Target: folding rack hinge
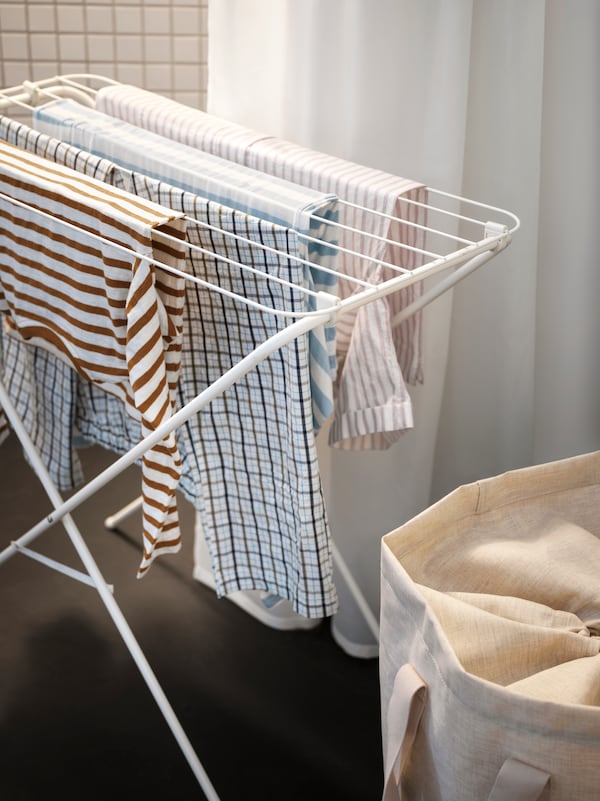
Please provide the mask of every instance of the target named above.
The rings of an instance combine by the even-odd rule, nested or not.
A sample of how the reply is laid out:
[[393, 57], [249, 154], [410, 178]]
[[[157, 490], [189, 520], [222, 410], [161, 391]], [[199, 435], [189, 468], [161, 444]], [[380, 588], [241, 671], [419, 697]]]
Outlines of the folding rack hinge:
[[316, 305], [318, 311], [331, 310], [330, 322], [335, 322], [338, 316], [340, 304], [340, 298], [330, 293], [323, 291], [318, 291]]
[[509, 230], [507, 226], [503, 224], [491, 221], [487, 221], [484, 228], [485, 236], [486, 238], [505, 237], [509, 235]]

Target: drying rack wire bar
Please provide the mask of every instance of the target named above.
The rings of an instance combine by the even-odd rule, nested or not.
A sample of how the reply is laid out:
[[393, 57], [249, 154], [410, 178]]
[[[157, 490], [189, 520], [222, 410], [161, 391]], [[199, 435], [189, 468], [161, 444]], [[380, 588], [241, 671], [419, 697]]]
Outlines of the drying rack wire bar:
[[103, 76], [90, 74], [74, 74], [70, 75], [58, 75], [35, 81], [25, 81], [21, 84], [6, 88], [0, 90], [0, 110], [15, 105], [28, 109], [48, 100], [68, 97], [76, 100], [86, 105], [94, 105], [95, 94], [99, 87], [119, 83]]
[[[304, 317], [317, 317], [321, 321], [323, 308], [330, 308], [334, 319], [380, 297], [384, 297], [401, 289], [452, 268], [465, 268], [455, 270], [438, 290], [434, 287], [400, 312], [392, 322], [393, 326], [413, 314], [488, 260], [479, 258], [486, 254], [492, 258], [510, 243], [510, 233], [504, 227], [488, 223], [487, 236], [479, 242], [473, 243], [447, 256], [441, 256], [421, 266], [378, 284], [363, 283], [362, 291], [343, 299], [325, 292], [315, 292], [266, 273], [251, 266], [217, 254], [190, 243], [182, 243], [192, 250], [197, 250], [212, 258], [223, 261], [230, 266], [255, 273], [266, 279], [279, 282], [317, 298], [317, 311], [290, 311], [265, 305], [194, 275], [184, 272], [157, 260], [151, 262], [164, 270], [243, 304], [273, 315], [296, 319]], [[45, 219], [51, 219], [67, 229], [76, 229], [75, 225], [63, 219], [59, 219], [48, 213], [28, 206], [22, 202], [0, 192], [0, 196], [13, 205], [29, 208], [30, 212]], [[135, 252], [117, 243], [110, 243], [113, 248], [141, 259], [148, 260], [147, 256]], [[90, 238], [107, 243], [100, 235], [89, 232]], [[155, 232], [155, 236], [176, 240], [161, 232]]]
[[[89, 73], [75, 73], [71, 74], [58, 75], [35, 81], [27, 81], [9, 88], [0, 89], [0, 111], [4, 108], [16, 103], [30, 110], [41, 103], [50, 100], [68, 97], [93, 103], [97, 91], [104, 86], [118, 86], [120, 82], [101, 75]], [[428, 191], [438, 197], [471, 204], [474, 207], [493, 211], [506, 217], [513, 225], [507, 225], [514, 234], [520, 224], [516, 215], [508, 210], [490, 205], [480, 201], [459, 196], [436, 188], [428, 187]], [[403, 202], [429, 209], [441, 211], [446, 214], [453, 214], [443, 209], [408, 198], [400, 198]], [[362, 208], [345, 200], [346, 205]], [[474, 222], [481, 222], [476, 218]]]
[[[451, 249], [446, 252], [446, 256], [464, 246], [476, 244], [476, 240], [465, 238], [453, 230], [457, 223], [472, 223], [482, 232], [490, 220], [500, 223], [511, 236], [517, 231], [520, 225], [518, 218], [511, 212], [501, 208], [432, 188], [427, 186], [427, 194], [438, 199], [436, 204], [422, 202], [403, 196], [398, 199], [408, 206], [419, 207], [453, 225], [447, 229], [423, 225], [409, 219], [401, 218], [382, 212], [377, 212], [338, 198], [339, 205], [353, 208], [375, 218], [381, 218], [420, 230], [427, 234], [448, 240]], [[109, 85], [119, 85], [118, 81], [94, 74], [72, 74], [55, 76], [37, 81], [26, 81], [19, 85], [0, 91], [0, 112], [14, 103], [31, 112], [36, 106], [48, 101], [67, 97], [94, 106], [94, 98], [99, 88]], [[441, 258], [443, 254], [413, 246], [342, 224], [314, 214], [315, 218], [329, 225], [381, 243], [406, 250], [434, 260]], [[362, 251], [352, 251], [338, 245], [338, 250], [345, 251], [350, 255], [380, 263], [384, 266], [397, 271], [399, 266], [384, 262], [366, 253], [367, 247]], [[442, 206], [443, 200], [481, 211], [477, 218]], [[352, 280], [352, 276], [343, 276], [348, 280]], [[310, 240], [307, 235], [300, 235]]]
[[[292, 318], [305, 316], [309, 317], [317, 315], [318, 311], [293, 312], [264, 305], [224, 288], [219, 285], [178, 269], [157, 259], [151, 259], [146, 255], [134, 251], [120, 244], [109, 240], [94, 232], [87, 232], [87, 236], [93, 241], [102, 243], [124, 254], [143, 261], [147, 261], [167, 272], [203, 287], [208, 290], [228, 297], [253, 308], [279, 316]], [[180, 240], [158, 231], [153, 231], [153, 236], [172, 241], [180, 247], [187, 247], [192, 250], [198, 250], [215, 259], [224, 261], [231, 266], [254, 273], [266, 278], [283, 284], [290, 288], [298, 289], [308, 295], [317, 297], [326, 293], [319, 293], [268, 274], [253, 267], [213, 253], [205, 249]], [[0, 198], [13, 205], [27, 209], [32, 214], [46, 220], [52, 220], [55, 225], [70, 230], [78, 230], [76, 225], [68, 221], [36, 208], [0, 192]]]

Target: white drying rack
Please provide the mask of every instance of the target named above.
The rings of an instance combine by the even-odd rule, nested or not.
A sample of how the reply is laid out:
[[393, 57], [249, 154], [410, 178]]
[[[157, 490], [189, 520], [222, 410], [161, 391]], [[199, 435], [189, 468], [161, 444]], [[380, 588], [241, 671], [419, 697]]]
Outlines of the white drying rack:
[[[353, 278], [359, 289], [350, 297], [342, 298], [323, 292], [317, 293], [317, 311], [298, 313], [264, 306], [209, 282], [181, 273], [188, 280], [196, 281], [208, 291], [226, 294], [237, 302], [259, 308], [266, 313], [291, 318], [285, 327], [263, 342], [156, 430], [64, 501], [35, 448], [1, 380], [0, 403], [53, 507], [51, 513], [0, 551], [0, 565], [18, 552], [95, 588], [124, 641], [208, 801], [219, 801], [219, 797], [115, 599], [112, 587], [106, 582], [71, 515], [74, 510], [139, 459], [147, 451], [201, 410], [277, 350], [321, 325], [332, 322], [366, 304], [426, 279], [435, 279], [418, 298], [394, 317], [392, 324], [397, 325], [450, 289], [507, 247], [520, 223], [512, 212], [429, 188], [428, 195], [435, 203], [421, 204], [435, 223], [421, 227], [437, 248], [418, 251], [424, 263], [411, 271], [386, 264], [396, 275], [378, 285]], [[27, 112], [40, 103], [57, 97], [68, 97], [92, 106], [96, 87], [115, 82], [101, 76], [72, 75], [31, 82], [0, 91], [0, 112], [10, 108], [22, 108]], [[32, 550], [29, 545], [56, 522], [61, 522], [82, 562], [85, 572], [75, 570]], [[378, 634], [378, 624], [339, 552], [332, 543], [333, 557], [376, 638]], [[111, 526], [139, 505], [137, 500], [106, 521]], [[256, 271], [251, 266], [225, 259], [232, 269]], [[172, 270], [169, 266], [158, 263], [164, 270]], [[403, 225], [417, 225], [402, 219]], [[370, 258], [363, 254], [353, 253], [360, 258]], [[210, 252], [211, 258], [224, 258]], [[268, 280], [279, 280], [261, 273]], [[388, 243], [406, 248], [402, 243]]]

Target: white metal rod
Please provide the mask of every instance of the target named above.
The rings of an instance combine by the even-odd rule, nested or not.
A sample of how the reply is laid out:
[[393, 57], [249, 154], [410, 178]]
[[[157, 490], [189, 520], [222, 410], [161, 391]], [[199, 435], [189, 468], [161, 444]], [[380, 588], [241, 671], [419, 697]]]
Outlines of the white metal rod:
[[[89, 575], [68, 566], [45, 555], [25, 547], [14, 541], [11, 543], [19, 553], [48, 567], [84, 584], [95, 587], [96, 585]], [[112, 593], [114, 589], [111, 585], [106, 585]]]
[[[325, 311], [314, 317], [301, 319], [291, 324], [262, 343], [160, 426], [69, 498], [57, 505], [54, 511], [18, 538], [19, 544], [27, 546], [40, 534], [73, 510], [135, 462], [148, 450], [198, 412], [271, 354], [296, 338], [321, 324], [329, 318], [331, 311]], [[10, 402], [0, 382], [0, 405], [4, 405], [4, 398]], [[9, 555], [10, 546], [0, 553], [0, 565]]]
[[334, 562], [348, 586], [366, 622], [374, 636], [377, 643], [379, 643], [379, 626], [377, 620], [352, 574], [335, 543], [332, 542], [332, 551]]
[[[394, 239], [366, 232], [365, 230], [337, 222], [336, 226], [343, 230], [352, 232], [368, 239], [371, 239], [381, 243], [401, 248], [410, 252], [434, 258], [438, 257], [439, 254], [413, 246], [407, 244]], [[344, 248], [339, 248], [343, 251], [365, 258], [367, 254], [361, 253], [357, 253]], [[322, 243], [324, 241], [304, 234], [300, 234], [303, 238]], [[313, 217], [320, 220], [327, 221], [327, 219], [314, 213]], [[398, 218], [402, 224], [408, 224], [408, 221], [402, 220]], [[473, 244], [472, 240], [463, 240], [468, 244]], [[434, 233], [439, 234], [439, 232], [433, 229], [427, 229]], [[379, 212], [371, 212], [375, 215]]]
[[31, 111], [30, 100], [30, 95], [26, 93], [21, 93], [17, 95], [9, 95], [3, 92], [0, 95], [0, 111], [9, 108], [14, 105], [23, 108], [28, 111]]
[[[58, 504], [62, 503], [62, 498], [58, 493], [52, 480], [31, 439], [6, 390], [2, 381], [0, 379], [0, 405], [22, 445], [28, 458], [46, 493], [53, 503], [56, 499]], [[27, 546], [34, 538], [28, 538], [21, 537], [17, 540], [13, 541], [0, 552], [0, 564], [16, 553], [18, 549]], [[46, 518], [46, 524], [43, 530], [49, 528], [52, 523]]]
[[[510, 229], [510, 233], [515, 233], [520, 227], [520, 219], [513, 213], [505, 209], [491, 205], [486, 203], [450, 193], [437, 189], [429, 188], [429, 192], [433, 193], [439, 196], [444, 197], [483, 209], [500, 213], [505, 215], [512, 220], [514, 226]], [[436, 208], [435, 210], [444, 212], [443, 209]], [[469, 219], [466, 216], [461, 219]], [[481, 222], [478, 220], [472, 220], [475, 222]], [[412, 203], [416, 201], [406, 201]]]
[[[365, 303], [392, 293], [455, 265], [460, 264], [478, 253], [496, 249], [510, 241], [510, 233], [504, 228], [504, 233], [487, 236], [482, 240], [445, 256], [440, 256], [432, 261], [408, 271], [382, 261], [382, 266], [387, 266], [401, 274], [379, 284], [370, 286], [339, 302], [339, 312], [356, 309]], [[297, 312], [275, 309], [256, 302], [195, 276], [153, 259], [152, 263], [173, 274], [252, 307], [285, 318], [306, 318], [320, 314], [314, 311]], [[77, 228], [73, 224], [61, 219], [57, 220], [51, 215], [36, 209], [30, 209], [40, 216], [51, 219], [68, 228]], [[15, 205], [30, 208], [27, 204], [0, 193], [1, 197]], [[131, 250], [111, 242], [113, 248], [132, 254]], [[92, 238], [103, 240], [100, 235], [89, 233]], [[180, 244], [181, 240], [175, 240]]]
[[118, 526], [120, 522], [131, 514], [140, 509], [143, 503], [143, 496], [140, 496], [135, 499], [115, 513], [105, 518], [104, 523], [105, 529], [114, 530]]
[[[510, 233], [515, 233], [520, 227], [520, 220], [515, 214], [502, 208], [493, 206], [464, 197], [449, 193], [429, 187], [427, 187], [428, 193], [437, 195], [457, 201], [461, 203], [474, 206], [505, 215], [512, 221], [513, 225], [510, 229]], [[425, 203], [411, 199], [405, 196], [397, 198], [406, 204], [426, 209], [429, 212], [435, 212], [460, 221], [473, 223], [478, 225], [482, 224], [482, 220], [477, 218], [470, 217], [458, 212], [453, 212], [440, 206], [434, 206], [430, 203]]]
[[492, 251], [473, 257], [472, 259], [456, 269], [452, 274], [443, 279], [441, 279], [430, 289], [424, 293], [415, 301], [404, 308], [393, 317], [391, 321], [391, 327], [394, 328], [402, 322], [452, 288], [458, 283], [497, 255], [499, 251]]
[[[449, 232], [436, 228], [420, 224], [410, 220], [383, 212], [372, 210], [368, 210], [374, 215], [430, 234], [434, 234], [444, 238], [450, 239], [462, 244], [472, 244], [472, 240], [466, 239]], [[338, 199], [338, 204], [345, 205], [362, 211], [366, 211], [364, 207], [346, 200]], [[428, 204], [420, 203], [406, 200], [407, 202], [423, 207], [427, 209], [438, 210]], [[480, 220], [474, 220], [472, 221], [484, 226], [484, 222]], [[402, 196], [397, 199], [407, 200]], [[426, 191], [432, 191], [425, 187]], [[396, 242], [391, 244], [400, 244]]]
[[94, 581], [96, 588], [149, 689], [171, 731], [208, 801], [221, 801], [193, 747], [135, 637], [100, 572], [80, 533], [76, 530], [70, 532], [71, 539], [84, 565]]
[[[73, 519], [69, 514], [62, 514], [62, 523], [68, 535], [114, 623], [182, 751], [188, 763], [209, 801], [219, 801], [219, 798], [177, 717], [119, 607]], [[58, 508], [63, 505], [63, 501], [6, 392], [0, 381], [0, 402], [27, 454], [33, 468], [53, 505]], [[14, 542], [1, 553], [4, 557], [3, 562], [23, 546], [18, 542]]]
[[[430, 277], [453, 267], [467, 263], [474, 257], [480, 254], [496, 255], [510, 240], [510, 236], [507, 232], [504, 236], [488, 237], [475, 245], [469, 246], [446, 257], [442, 257], [435, 262], [413, 269], [410, 274], [401, 278], [395, 277], [374, 286], [370, 289], [341, 300], [338, 304], [338, 315], [358, 308], [371, 300], [389, 295], [403, 288], [422, 281], [426, 277]], [[410, 315], [419, 309], [411, 307]]]
[[[103, 85], [118, 85], [119, 82], [103, 75], [91, 73], [68, 73], [70, 74], [58, 75], [45, 80], [49, 83], [53, 81], [57, 81], [78, 87], [82, 89], [96, 92], [98, 91], [89, 85], [81, 84], [81, 80], [91, 81], [92, 80], [100, 83]], [[43, 79], [40, 83], [44, 83]]]

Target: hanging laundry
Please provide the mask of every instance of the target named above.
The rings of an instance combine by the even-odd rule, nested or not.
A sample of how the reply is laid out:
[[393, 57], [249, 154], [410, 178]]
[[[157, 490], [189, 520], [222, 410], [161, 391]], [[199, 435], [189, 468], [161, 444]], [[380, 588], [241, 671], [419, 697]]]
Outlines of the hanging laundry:
[[[219, 595], [255, 587], [289, 599], [300, 614], [314, 618], [328, 616], [337, 610], [329, 535], [312, 426], [309, 350], [307, 337], [300, 337], [272, 355], [178, 430], [178, 445], [183, 467], [179, 487], [199, 512], [211, 552], [213, 572]], [[189, 243], [204, 247], [210, 254], [189, 249], [187, 271], [246, 297], [292, 311], [306, 309], [302, 288], [304, 268], [297, 258], [300, 246], [296, 232], [227, 208], [92, 155], [5, 118], [0, 118], [0, 136], [57, 160], [80, 165], [84, 171], [103, 175], [106, 181], [126, 186], [128, 190], [189, 215], [186, 233]], [[285, 320], [256, 311], [188, 282], [183, 326], [182, 367], [178, 388], [178, 406], [184, 405], [265, 339], [283, 328]], [[98, 391], [93, 385], [80, 381], [76, 423], [84, 436], [117, 452], [124, 452], [138, 440], [135, 424], [116, 399]], [[274, 277], [287, 280], [293, 287], [233, 269], [210, 253], [254, 266]]]
[[[238, 125], [133, 86], [113, 85], [100, 88], [96, 99], [97, 109], [178, 141], [247, 166], [320, 191], [331, 192], [340, 197], [339, 221], [346, 226], [338, 243], [348, 251], [340, 254], [340, 271], [346, 275], [381, 283], [398, 273], [384, 265], [391, 264], [402, 270], [411, 270], [419, 265], [424, 242], [426, 188], [420, 183], [324, 154]], [[391, 446], [413, 422], [411, 403], [404, 383], [419, 383], [423, 381], [422, 314], [415, 314], [392, 330], [390, 323], [396, 313], [412, 302], [422, 291], [419, 283], [374, 302], [378, 313], [364, 307], [341, 317], [336, 330], [337, 353], [342, 364], [333, 420], [330, 430], [330, 445], [352, 449], [382, 449]], [[355, 292], [355, 284], [341, 280], [339, 290], [342, 299]]]
[[[1, 348], [0, 359], [3, 363], [4, 385], [37, 451], [41, 456], [52, 480], [60, 490], [69, 491], [83, 483], [84, 475], [78, 455], [72, 444], [73, 429], [76, 413], [77, 375], [68, 365], [41, 348], [31, 348], [15, 337], [0, 335]], [[39, 132], [10, 118], [0, 116], [0, 139], [70, 168], [101, 181], [111, 182], [110, 174], [115, 167], [111, 162], [45, 137], [41, 141]], [[136, 441], [142, 436], [138, 423], [135, 423]]]
[[[226, 206], [295, 230], [302, 236], [297, 237], [299, 256], [306, 260], [304, 285], [314, 291], [338, 295], [337, 252], [331, 245], [337, 241], [339, 231], [335, 224], [338, 213], [336, 195], [306, 188], [180, 144], [70, 100], [53, 101], [33, 111], [34, 126], [41, 132], [116, 162], [122, 167], [153, 177]], [[315, 433], [333, 411], [333, 382], [337, 369], [335, 334], [335, 325], [320, 326], [309, 333]], [[315, 296], [309, 296], [307, 311], [316, 309]]]
[[[156, 204], [135, 199], [120, 191], [2, 142], [0, 148], [0, 311], [5, 317], [6, 332], [32, 345], [42, 347], [73, 367], [81, 376], [120, 399], [140, 422], [144, 436], [153, 431], [171, 416], [180, 366], [184, 279], [154, 266], [155, 260], [177, 268], [185, 267], [182, 239], [186, 228], [182, 216]], [[144, 455], [142, 474], [144, 505], [143, 555], [137, 576], [143, 575], [158, 554], [179, 551], [181, 544], [175, 492], [180, 472], [180, 461], [173, 432]], [[167, 232], [172, 238], [166, 247], [154, 239], [154, 231]]]

